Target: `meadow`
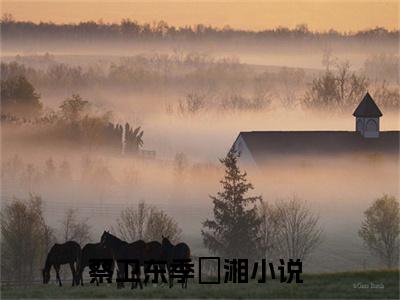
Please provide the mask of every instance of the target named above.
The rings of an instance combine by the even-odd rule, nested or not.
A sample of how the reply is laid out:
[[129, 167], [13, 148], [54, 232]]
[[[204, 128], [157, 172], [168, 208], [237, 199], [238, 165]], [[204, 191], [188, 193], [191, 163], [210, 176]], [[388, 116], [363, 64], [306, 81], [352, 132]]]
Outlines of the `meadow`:
[[250, 280], [248, 284], [222, 283], [218, 285], [201, 285], [197, 283], [198, 279], [194, 278], [195, 282], [189, 282], [187, 289], [182, 289], [177, 284], [171, 289], [166, 286], [148, 286], [140, 290], [132, 290], [128, 288], [118, 289], [113, 285], [91, 286], [87, 284], [83, 287], [73, 288], [66, 284], [61, 288], [54, 284], [46, 286], [39, 285], [24, 287], [1, 286], [1, 295], [3, 299], [40, 298], [56, 299], [75, 298], [199, 298], [286, 298], [339, 299], [398, 299], [399, 293], [399, 270], [375, 270], [373, 271], [332, 273], [309, 274], [302, 274], [303, 284], [292, 283], [280, 283], [278, 279], [274, 280], [268, 278], [266, 284], [260, 284]]

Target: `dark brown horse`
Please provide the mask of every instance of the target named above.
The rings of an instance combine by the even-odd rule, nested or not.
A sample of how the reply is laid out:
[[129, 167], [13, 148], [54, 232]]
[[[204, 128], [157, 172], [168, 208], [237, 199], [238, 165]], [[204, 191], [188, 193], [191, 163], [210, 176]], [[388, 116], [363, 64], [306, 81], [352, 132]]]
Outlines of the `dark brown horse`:
[[[144, 262], [147, 263], [154, 261], [156, 261], [160, 262], [163, 260], [162, 247], [161, 243], [157, 241], [150, 241], [152, 242], [148, 242], [145, 244], [144, 255]], [[165, 270], [165, 264], [160, 263], [156, 265], [158, 266], [159, 270]], [[147, 275], [146, 267], [145, 265], [144, 270], [145, 275]], [[147, 284], [147, 282], [144, 283]]]
[[80, 246], [77, 242], [73, 241], [69, 241], [63, 244], [55, 244], [50, 250], [47, 256], [44, 269], [42, 271], [43, 279], [43, 283], [46, 284], [50, 281], [50, 272], [52, 265], [56, 272], [56, 278], [59, 282], [59, 286], [63, 286], [59, 274], [60, 266], [64, 264], [69, 264], [71, 269], [72, 275], [72, 286], [74, 286], [76, 282], [77, 277], [76, 270], [78, 267], [81, 256], [81, 250]]
[[[170, 276], [171, 275], [172, 269], [171, 271], [171, 266], [174, 260], [190, 259], [191, 255], [189, 246], [185, 243], [179, 243], [175, 245], [172, 244], [167, 237], [162, 236], [162, 248], [163, 258], [167, 263], [167, 267], [169, 274]], [[187, 288], [187, 277], [185, 281], [185, 282], [181, 283], [183, 288]], [[169, 275], [169, 282], [171, 288], [173, 285], [173, 277], [172, 279]]]
[[[108, 249], [104, 247], [101, 243], [88, 243], [83, 247], [82, 252], [80, 263], [77, 272], [77, 284], [79, 284], [80, 283], [83, 287], [83, 274], [85, 267], [89, 266], [89, 263], [91, 259], [98, 259], [100, 260], [105, 259], [109, 260], [110, 258], [112, 261], [113, 257], [112, 252]], [[114, 264], [112, 264], [112, 266], [111, 270], [115, 269], [114, 268]], [[96, 280], [96, 284], [99, 285], [97, 278]]]
[[[118, 266], [117, 275], [118, 279], [128, 278], [130, 276], [126, 272], [125, 263], [120, 261], [127, 260], [137, 260], [139, 265], [129, 264], [133, 269], [132, 272], [133, 279], [135, 276], [142, 290], [143, 287], [140, 278], [141, 270], [140, 266], [143, 266], [144, 262], [144, 252], [146, 244], [145, 242], [140, 240], [132, 243], [128, 243], [122, 240], [108, 232], [104, 231], [101, 238], [101, 244], [112, 252], [115, 261], [117, 259], [117, 268]], [[120, 282], [117, 287], [121, 287], [124, 285]], [[136, 288], [136, 284], [132, 283], [132, 288]]]

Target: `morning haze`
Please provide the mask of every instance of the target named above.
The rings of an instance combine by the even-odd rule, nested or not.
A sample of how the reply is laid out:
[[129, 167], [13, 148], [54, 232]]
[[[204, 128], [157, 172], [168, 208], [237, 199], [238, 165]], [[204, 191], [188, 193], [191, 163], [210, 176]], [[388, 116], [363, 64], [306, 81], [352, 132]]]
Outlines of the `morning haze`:
[[[84, 229], [79, 232], [81, 246], [90, 241], [98, 243], [103, 232], [107, 230], [125, 239], [161, 240], [161, 236], [171, 234], [174, 244], [182, 240], [189, 245], [193, 257], [211, 254], [213, 250], [204, 242], [203, 221], [214, 218], [213, 196], [223, 189], [220, 183], [226, 167], [218, 160], [226, 157], [241, 132], [323, 132], [349, 136], [361, 145], [380, 143], [379, 137], [367, 139], [359, 133], [353, 113], [368, 91], [383, 115], [364, 117], [369, 129], [378, 132], [395, 131], [389, 135], [398, 138], [400, 123], [398, 2], [392, 1], [373, 2], [351, 1], [267, 1], [263, 2], [153, 1], [98, 2], [94, 1], [2, 1], [1, 43], [2, 114], [1, 118], [2, 210], [12, 215], [13, 204], [41, 198], [43, 219], [49, 230], [47, 244], [38, 250], [30, 273], [25, 270], [27, 281], [41, 280], [41, 269], [51, 244], [73, 238], [68, 233], [68, 216]], [[249, 165], [238, 158], [240, 167], [254, 186], [249, 195], [262, 195], [263, 202], [255, 202], [258, 213], [263, 211], [265, 202], [278, 210], [290, 204], [305, 203], [305, 211], [316, 224], [311, 230], [318, 238], [304, 261], [304, 273], [359, 271], [387, 268], [385, 263], [366, 248], [359, 232], [366, 211], [375, 200], [386, 195], [399, 199], [399, 161], [394, 142], [388, 142], [389, 151], [350, 150], [344, 141], [337, 154], [315, 142], [313, 153], [298, 152], [283, 141], [277, 155], [267, 154], [266, 165]], [[149, 222], [143, 235], [138, 235], [133, 227], [128, 235], [122, 225], [125, 216], [136, 216], [141, 207], [165, 219], [158, 228]], [[398, 290], [398, 285], [385, 290], [391, 294]], [[274, 248], [267, 256], [277, 258]], [[371, 123], [368, 118], [381, 118]]]

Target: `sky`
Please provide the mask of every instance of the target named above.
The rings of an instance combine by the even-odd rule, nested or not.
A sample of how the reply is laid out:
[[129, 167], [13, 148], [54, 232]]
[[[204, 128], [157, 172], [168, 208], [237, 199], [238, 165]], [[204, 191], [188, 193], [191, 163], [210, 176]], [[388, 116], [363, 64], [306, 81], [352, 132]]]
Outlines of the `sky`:
[[236, 1], [174, 0], [153, 1], [147, 0], [138, 1], [128, 0], [123, 1], [85, 0], [51, 0], [47, 1], [33, 0], [20, 1], [16, 0], [0, 0], [2, 13], [11, 13], [16, 20], [45, 21], [51, 21], [57, 23], [73, 23], [91, 20], [97, 21], [101, 19], [105, 22], [118, 22], [123, 18], [135, 19], [141, 23], [163, 20], [172, 25], [179, 26], [202, 24], [223, 27], [227, 25], [235, 29], [258, 30], [273, 28], [280, 26], [292, 28], [299, 24], [307, 24], [311, 30], [323, 31], [333, 29], [343, 32], [362, 30], [379, 26], [389, 29], [399, 29], [399, 1], [395, 0], [368, 1], [362, 0], [352, 0], [348, 1], [338, 0], [333, 1], [325, 0], [294, 0]]

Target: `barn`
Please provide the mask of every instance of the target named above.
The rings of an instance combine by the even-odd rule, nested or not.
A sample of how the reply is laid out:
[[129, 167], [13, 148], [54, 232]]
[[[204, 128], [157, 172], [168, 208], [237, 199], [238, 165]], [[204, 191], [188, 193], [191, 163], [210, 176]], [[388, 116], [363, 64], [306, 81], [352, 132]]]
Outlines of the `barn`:
[[269, 160], [283, 159], [293, 156], [312, 157], [319, 156], [335, 156], [343, 154], [348, 154], [357, 155], [361, 154], [374, 155], [392, 155], [398, 160], [399, 146], [399, 131], [380, 131], [380, 118], [383, 114], [369, 93], [367, 93], [353, 113], [355, 120], [355, 131], [258, 131], [240, 132], [233, 145], [233, 146], [240, 156], [239, 161], [241, 165], [258, 167], [268, 164]]

